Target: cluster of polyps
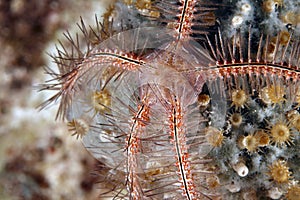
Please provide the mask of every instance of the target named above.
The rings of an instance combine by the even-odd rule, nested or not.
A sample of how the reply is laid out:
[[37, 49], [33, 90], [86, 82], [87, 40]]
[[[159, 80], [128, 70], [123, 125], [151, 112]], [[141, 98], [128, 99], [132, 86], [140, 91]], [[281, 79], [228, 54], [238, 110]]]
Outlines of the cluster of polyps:
[[[217, 80], [211, 80], [209, 84], [215, 87], [215, 91], [210, 90], [210, 95], [215, 96], [218, 94], [224, 98], [228, 106], [225, 110], [217, 109], [213, 109], [209, 116], [210, 118], [210, 126], [221, 131], [225, 137], [221, 147], [213, 149], [209, 154], [212, 158], [217, 157], [215, 159], [223, 177], [220, 182], [225, 184], [227, 179], [227, 189], [233, 195], [241, 197], [251, 188], [251, 185], [259, 183], [262, 186], [256, 188], [251, 194], [255, 194], [256, 198], [264, 196], [268, 196], [273, 199], [281, 198], [285, 195], [289, 197], [288, 192], [291, 182], [297, 182], [299, 175], [296, 168], [300, 165], [297, 159], [299, 151], [299, 132], [297, 124], [299, 112], [299, 104], [298, 100], [299, 88], [299, 42], [294, 41], [293, 47], [283, 46], [280, 43], [280, 34], [278, 34], [275, 51], [271, 47], [272, 45], [268, 38], [262, 43], [263, 39], [261, 38], [258, 44], [258, 50], [253, 53], [250, 36], [248, 41], [239, 42], [235, 44], [237, 48], [235, 51], [227, 51], [223, 41], [218, 41], [220, 56], [217, 73], [212, 70], [212, 75]], [[215, 116], [223, 115], [225, 112], [225, 123], [220, 123]], [[294, 54], [296, 59], [288, 59], [292, 56], [287, 54], [287, 52]], [[280, 195], [274, 195], [274, 189], [281, 191]], [[258, 192], [263, 189], [271, 192], [258, 194]], [[239, 35], [233, 40], [241, 41]], [[218, 53], [213, 51], [213, 54], [217, 56]], [[220, 103], [216, 102], [217, 108]], [[229, 49], [233, 48], [229, 45]], [[238, 52], [241, 48], [242, 52]], [[235, 56], [233, 52], [237, 52]]]
[[[85, 147], [109, 169], [109, 174], [103, 179], [111, 185], [109, 195], [122, 199], [205, 199], [216, 199], [225, 196], [243, 197], [249, 195], [248, 189], [252, 187], [251, 196], [268, 195], [259, 190], [272, 191], [276, 188], [288, 192], [290, 179], [300, 176], [289, 173], [288, 164], [292, 167], [298, 166], [297, 159], [299, 132], [293, 125], [298, 113], [300, 48], [298, 43], [292, 36], [284, 46], [276, 39], [274, 51], [270, 51], [270, 40], [261, 37], [256, 50], [252, 47], [251, 32], [245, 42], [240, 34], [236, 34], [231, 42], [226, 42], [219, 33], [214, 41], [207, 39], [207, 49], [201, 46], [191, 38], [196, 2], [182, 1], [179, 8], [180, 14], [174, 30], [159, 28], [142, 28], [122, 32], [102, 40], [99, 33], [92, 31], [99, 40], [98, 45], [88, 48], [86, 53], [80, 51], [76, 42], [69, 40], [77, 53], [58, 50], [59, 55], [55, 58], [61, 73], [48, 72], [61, 83], [48, 84], [46, 89], [59, 89], [58, 94], [51, 98], [50, 102], [62, 96], [58, 115], [69, 120], [70, 129], [73, 133], [82, 136]], [[279, 180], [276, 170], [277, 165], [272, 165], [278, 158], [288, 160], [283, 168], [287, 178], [283, 185]], [[82, 23], [81, 29], [88, 40], [90, 35]], [[178, 4], [170, 4], [173, 10]], [[287, 117], [293, 111], [295, 117]]]

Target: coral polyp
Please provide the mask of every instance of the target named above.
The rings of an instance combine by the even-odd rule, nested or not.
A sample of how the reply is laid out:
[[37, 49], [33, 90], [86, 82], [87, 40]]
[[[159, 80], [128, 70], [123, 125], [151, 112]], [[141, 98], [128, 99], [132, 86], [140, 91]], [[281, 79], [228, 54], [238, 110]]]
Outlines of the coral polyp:
[[269, 173], [271, 177], [275, 182], [280, 183], [288, 183], [290, 181], [291, 177], [291, 172], [289, 171], [289, 167], [288, 167], [286, 162], [282, 160], [277, 160], [279, 161], [275, 161], [269, 168]]
[[246, 104], [247, 100], [247, 96], [244, 90], [234, 90], [231, 95], [232, 105], [235, 106], [236, 110], [240, 108], [244, 108], [244, 107]]
[[290, 186], [287, 191], [286, 196], [287, 200], [295, 200], [299, 199], [300, 193], [300, 186], [298, 184], [294, 184]]
[[224, 141], [224, 137], [222, 131], [219, 130], [213, 127], [209, 127], [207, 128], [206, 128], [205, 132], [206, 136], [205, 136], [208, 143], [213, 146], [216, 147], [217, 147], [221, 146]]
[[262, 130], [257, 130], [259, 131], [255, 132], [254, 136], [256, 139], [258, 143], [259, 148], [260, 147], [264, 147], [269, 145], [270, 141], [270, 137], [266, 132]]
[[272, 85], [273, 86], [263, 88], [260, 93], [260, 97], [262, 101], [266, 104], [273, 104], [271, 105], [283, 103], [285, 101], [284, 94], [285, 96], [284, 90], [281, 86], [277, 85], [276, 86]]
[[271, 142], [276, 144], [277, 146], [290, 145], [292, 144], [293, 135], [292, 135], [290, 127], [285, 123], [279, 121], [271, 127], [270, 132], [271, 138]]
[[210, 98], [209, 95], [205, 94], [200, 94], [198, 97], [198, 101], [200, 106], [203, 107], [207, 107], [210, 102]]
[[256, 137], [255, 137], [252, 135], [247, 135], [249, 136], [245, 136], [241, 138], [241, 147], [246, 149], [250, 152], [255, 152], [257, 150], [259, 143], [259, 142]]
[[237, 128], [242, 124], [243, 120], [242, 115], [239, 113], [233, 113], [230, 117], [230, 121], [233, 127], [237, 127]]
[[108, 90], [104, 90], [100, 91], [96, 91], [91, 94], [91, 102], [93, 109], [94, 107], [95, 112], [99, 112], [104, 113], [106, 111], [108, 111], [111, 104], [110, 94]]
[[81, 138], [88, 133], [90, 128], [88, 122], [86, 120], [78, 118], [79, 119], [74, 119], [68, 122], [67, 125], [70, 128], [68, 129], [72, 134], [72, 136], [76, 136], [77, 140], [79, 138]]

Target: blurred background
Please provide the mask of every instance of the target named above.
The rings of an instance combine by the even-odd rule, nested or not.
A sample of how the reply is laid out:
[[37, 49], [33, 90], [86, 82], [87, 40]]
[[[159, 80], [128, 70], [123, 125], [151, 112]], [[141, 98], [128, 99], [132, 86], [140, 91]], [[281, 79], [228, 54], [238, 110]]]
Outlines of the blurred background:
[[43, 66], [55, 67], [47, 53], [55, 55], [55, 45], [58, 39], [64, 41], [63, 32], [70, 30], [71, 34], [79, 30], [75, 23], [80, 22], [80, 15], [89, 24], [94, 24], [95, 13], [100, 19], [108, 4], [103, 0], [8, 0], [0, 0], [0, 134], [0, 200], [32, 199], [36, 200], [61, 199], [96, 199], [99, 193], [97, 189], [97, 178], [93, 174], [98, 164], [85, 149], [79, 140], [69, 134], [65, 124], [55, 120], [57, 107], [53, 106], [41, 111], [37, 109], [38, 105], [50, 97], [51, 92], [37, 92], [37, 86], [49, 78], [44, 73]]

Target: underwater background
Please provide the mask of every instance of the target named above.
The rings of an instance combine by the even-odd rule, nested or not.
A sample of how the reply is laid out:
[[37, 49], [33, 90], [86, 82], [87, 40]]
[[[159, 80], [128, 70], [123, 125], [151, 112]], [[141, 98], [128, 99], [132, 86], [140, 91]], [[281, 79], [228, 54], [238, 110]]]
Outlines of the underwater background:
[[[55, 94], [50, 91], [38, 92], [40, 84], [52, 78], [43, 71], [45, 66], [52, 68], [56, 67], [50, 55], [56, 54], [56, 44], [68, 42], [63, 33], [69, 33], [74, 37], [79, 30], [81, 16], [87, 27], [95, 25], [95, 15], [100, 20], [112, 25], [112, 29], [118, 32], [144, 26], [161, 26], [172, 28], [172, 24], [167, 22], [168, 14], [163, 20], [159, 19], [162, 13], [153, 6], [161, 1], [133, 0], [105, 1], [97, 0], [80, 1], [62, 0], [8, 0], [0, 2], [0, 141], [0, 199], [14, 200], [21, 199], [106, 199], [99, 196], [105, 182], [98, 183], [100, 178], [109, 171], [100, 160], [96, 160], [86, 149], [80, 139], [76, 139], [68, 129], [66, 123], [55, 119], [58, 104], [39, 111], [38, 106]], [[207, 138], [208, 147], [204, 145], [205, 151], [210, 151], [209, 156], [217, 158], [215, 162], [221, 175], [211, 177], [206, 181], [211, 191], [217, 191], [227, 195], [226, 199], [295, 199], [292, 194], [287, 195], [289, 188], [295, 187], [294, 193], [300, 194], [298, 182], [300, 177], [299, 158], [299, 138], [300, 122], [298, 106], [287, 102], [291, 95], [286, 94], [288, 90], [275, 87], [262, 87], [263, 94], [248, 95], [247, 103], [242, 103], [240, 99], [234, 100], [237, 95], [243, 95], [243, 90], [225, 92], [228, 97], [228, 108], [225, 112], [226, 117], [220, 117], [223, 113], [216, 108], [209, 108], [209, 114], [205, 115], [211, 120], [204, 131], [215, 137]], [[201, 1], [200, 5], [207, 8], [205, 17], [200, 18], [205, 25], [192, 35], [197, 42], [202, 43], [205, 33], [212, 40], [219, 32], [230, 41], [238, 31], [246, 41], [250, 26], [254, 46], [249, 49], [256, 52], [261, 35], [268, 35], [273, 49], [281, 45], [286, 45], [292, 34], [296, 45], [293, 60], [299, 65], [300, 5], [299, 0], [240, 0], [218, 1]], [[269, 137], [274, 127], [285, 128], [292, 134], [285, 141], [277, 140], [274, 136]], [[286, 175], [286, 180], [277, 179], [276, 171], [279, 167]], [[274, 57], [274, 52], [270, 50], [266, 56]], [[268, 134], [256, 133], [264, 128]], [[261, 140], [259, 144], [252, 145], [253, 140]], [[247, 176], [250, 168], [250, 179], [240, 178]], [[250, 190], [252, 185], [257, 185], [257, 190]], [[233, 44], [240, 45], [235, 40]], [[204, 96], [210, 92], [203, 92]], [[228, 163], [231, 159], [236, 161]], [[218, 169], [211, 166], [212, 170]], [[223, 61], [227, 59], [218, 58]]]

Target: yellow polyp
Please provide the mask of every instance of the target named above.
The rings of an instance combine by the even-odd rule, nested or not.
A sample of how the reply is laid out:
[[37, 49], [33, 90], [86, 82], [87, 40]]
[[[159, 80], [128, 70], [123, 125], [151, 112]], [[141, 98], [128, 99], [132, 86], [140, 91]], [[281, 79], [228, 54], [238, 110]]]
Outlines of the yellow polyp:
[[299, 21], [297, 19], [297, 14], [295, 12], [289, 11], [287, 12], [283, 15], [282, 14], [281, 19], [284, 23], [288, 24], [297, 25], [298, 22], [299, 24]]
[[224, 140], [224, 137], [222, 131], [221, 131], [216, 128], [209, 126], [211, 127], [209, 127], [205, 129], [206, 139], [209, 144], [215, 147], [220, 147], [222, 144]]
[[299, 132], [300, 130], [300, 116], [299, 114], [293, 122], [292, 123], [293, 128], [294, 126]]
[[300, 186], [296, 184], [293, 184], [295, 185], [290, 186], [287, 191], [286, 196], [287, 200], [299, 200], [300, 194]]
[[270, 141], [270, 138], [268, 134], [262, 130], [258, 130], [260, 131], [255, 132], [254, 136], [256, 139], [258, 143], [259, 148], [260, 147], [263, 147], [269, 145]]
[[286, 144], [290, 145], [292, 142], [292, 136], [290, 128], [286, 123], [279, 121], [271, 127], [270, 132], [272, 144], [273, 143], [277, 144], [275, 145], [278, 146], [282, 146]]
[[276, 48], [276, 37], [274, 38], [272, 38], [268, 46], [265, 46], [265, 47], [263, 55], [266, 59], [266, 61], [271, 62], [273, 61], [274, 54], [277, 52], [275, 52]]
[[287, 112], [286, 114], [286, 118], [290, 124], [291, 123], [295, 120], [298, 118], [297, 117], [299, 114], [297, 110], [291, 110]]
[[159, 11], [150, 11], [149, 14], [150, 17], [155, 18], [159, 18], [161, 14], [160, 13]]
[[242, 141], [242, 145], [250, 152], [251, 152], [251, 153], [256, 151], [258, 147], [258, 143], [259, 144], [256, 138], [257, 137], [252, 136], [254, 135], [249, 135], [244, 137], [243, 137]]
[[280, 45], [284, 45], [283, 46], [287, 45], [288, 42], [290, 37], [290, 33], [286, 31], [282, 31], [281, 33], [280, 31], [280, 35], [279, 39]]
[[269, 174], [274, 181], [278, 183], [288, 183], [290, 181], [291, 177], [291, 172], [289, 171], [289, 167], [288, 167], [286, 162], [282, 160], [278, 160], [272, 164], [269, 168]]
[[133, 4], [133, 0], [123, 0], [123, 2], [127, 5], [132, 5]]
[[275, 85], [277, 86], [272, 85], [270, 86], [264, 87], [260, 92], [259, 96], [262, 101], [267, 105], [272, 104], [272, 105], [279, 104], [283, 103], [286, 99], [284, 98], [285, 92], [284, 88], [280, 85]]
[[255, 134], [251, 134], [247, 136], [240, 136], [237, 141], [238, 147], [241, 149], [246, 149], [249, 153], [253, 153], [257, 151], [260, 145], [260, 140], [259, 142], [260, 137], [259, 139]]
[[263, 2], [263, 11], [265, 11], [267, 13], [271, 13], [275, 8], [275, 4], [273, 0], [267, 0]]
[[205, 94], [200, 94], [198, 97], [198, 102], [201, 107], [205, 107], [210, 103], [210, 99], [209, 95]]
[[274, 11], [275, 11], [275, 9], [283, 6], [283, 0], [265, 0], [263, 3], [263, 11], [267, 12], [265, 13], [270, 13]]
[[109, 111], [110, 110], [109, 108], [111, 105], [111, 96], [108, 90], [105, 89], [101, 91], [95, 91], [92, 95], [91, 97], [92, 105], [96, 112], [104, 113]]
[[233, 127], [238, 128], [242, 123], [243, 119], [241, 114], [239, 113], [233, 113], [230, 117], [229, 119]]
[[271, 100], [272, 103], [274, 104], [279, 103], [283, 103], [281, 102], [285, 101], [284, 94], [285, 96], [285, 92], [283, 87], [279, 85], [274, 86], [273, 84], [269, 89], [269, 96]]
[[72, 134], [72, 136], [76, 136], [76, 139], [81, 138], [88, 133], [89, 129], [89, 125], [88, 124], [85, 120], [81, 119], [73, 119], [67, 123], [68, 129]]
[[267, 87], [266, 87], [262, 89], [259, 94], [259, 98], [266, 104], [267, 104], [267, 105], [272, 103], [269, 96], [268, 89]]
[[231, 95], [232, 106], [235, 106], [237, 110], [239, 108], [244, 108], [245, 104], [246, 106], [248, 96], [247, 95], [245, 91], [240, 89], [238, 90], [234, 90]]
[[139, 9], [150, 9], [151, 7], [151, 1], [149, 0], [137, 0], [135, 4], [136, 8]]
[[274, 53], [277, 41], [278, 39], [279, 45], [285, 46], [286, 44], [287, 46], [290, 37], [290, 33], [287, 31], [282, 31], [279, 33], [279, 37], [278, 35], [271, 38], [271, 40], [268, 48], [268, 52], [273, 54]]
[[287, 115], [287, 117], [289, 124], [292, 124], [290, 125], [299, 131], [300, 131], [300, 113], [299, 115], [298, 111], [294, 110], [289, 111], [286, 115]]

